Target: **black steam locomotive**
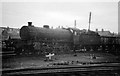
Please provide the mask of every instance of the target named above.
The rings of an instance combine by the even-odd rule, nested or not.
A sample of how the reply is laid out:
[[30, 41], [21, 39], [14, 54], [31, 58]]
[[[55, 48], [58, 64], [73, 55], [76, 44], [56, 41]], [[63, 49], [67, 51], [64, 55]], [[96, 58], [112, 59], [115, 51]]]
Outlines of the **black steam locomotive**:
[[48, 25], [44, 25], [44, 27], [42, 28], [38, 27], [34, 27], [32, 24], [32, 22], [28, 22], [28, 26], [23, 26], [20, 30], [20, 39], [15, 40], [9, 39], [6, 42], [6, 44], [8, 44], [7, 42], [12, 43], [12, 47], [15, 49], [15, 53], [18, 55], [43, 55], [47, 53], [52, 52], [56, 54], [79, 52], [80, 51], [97, 51], [108, 52], [116, 54], [120, 53], [119, 51], [120, 49], [120, 37], [116, 36], [100, 36], [97, 32], [89, 31], [91, 30], [86, 31], [82, 31], [76, 28], [64, 28], [50, 29]]

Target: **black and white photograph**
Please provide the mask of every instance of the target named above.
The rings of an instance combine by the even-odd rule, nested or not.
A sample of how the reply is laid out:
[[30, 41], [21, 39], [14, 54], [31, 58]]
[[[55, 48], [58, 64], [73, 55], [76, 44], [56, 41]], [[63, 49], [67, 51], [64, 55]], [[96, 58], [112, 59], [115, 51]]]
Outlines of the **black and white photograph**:
[[117, 0], [99, 0], [101, 1], [95, 0], [54, 0], [17, 0], [10, 0], [12, 1], [7, 0], [3, 1], [3, 0], [0, 3], [0, 50], [0, 68], [1, 76], [120, 76], [120, 20], [119, 22], [120, 17], [119, 12], [120, 14], [120, 2]]

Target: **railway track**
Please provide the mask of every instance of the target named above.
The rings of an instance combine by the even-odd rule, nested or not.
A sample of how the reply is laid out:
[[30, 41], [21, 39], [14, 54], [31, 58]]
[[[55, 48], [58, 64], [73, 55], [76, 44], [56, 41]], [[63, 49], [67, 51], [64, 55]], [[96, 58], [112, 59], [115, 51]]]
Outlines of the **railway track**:
[[[57, 67], [53, 67], [39, 68], [40, 67], [36, 68], [32, 68], [20, 69], [16, 69], [6, 70], [2, 71], [3, 75], [8, 76], [14, 76], [18, 75], [16, 76], [27, 75], [36, 75], [34, 76], [42, 75], [49, 76], [47, 75], [55, 76], [59, 76], [61, 74], [62, 76], [66, 76], [67, 75], [72, 76], [72, 73], [73, 75], [73, 76], [79, 76], [79, 75], [84, 76], [89, 76], [87, 75], [91, 76], [95, 75], [94, 76], [98, 75], [97, 76], [105, 75], [103, 76], [111, 76], [115, 75], [113, 76], [118, 76], [120, 75], [119, 70], [120, 72], [120, 63], [116, 64], [111, 64], [113, 65], [109, 64], [100, 65], [98, 66], [99, 65], [94, 65], [93, 67], [93, 65], [77, 66], [69, 66], [65, 67], [67, 66], [63, 67], [65, 66]], [[74, 74], [78, 74], [76, 75], [74, 75]]]
[[11, 56], [15, 56], [16, 55], [14, 51], [8, 51], [4, 52], [0, 52], [0, 56], [5, 57]]

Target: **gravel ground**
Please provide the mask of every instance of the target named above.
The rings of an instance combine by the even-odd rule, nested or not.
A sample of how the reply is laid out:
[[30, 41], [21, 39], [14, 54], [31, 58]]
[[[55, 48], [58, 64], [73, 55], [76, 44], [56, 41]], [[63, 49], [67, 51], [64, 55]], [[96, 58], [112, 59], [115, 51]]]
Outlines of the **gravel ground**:
[[[39, 56], [35, 57], [31, 56], [33, 57], [17, 57], [9, 58], [5, 60], [3, 60], [2, 64], [3, 70], [12, 69], [28, 68], [33, 67], [33, 68], [38, 67], [43, 67], [41, 68], [48, 67], [49, 64], [53, 63], [66, 62], [66, 61], [69, 62], [73, 62], [78, 61], [83, 63], [87, 63], [92, 62], [92, 63], [97, 62], [102, 62], [100, 63], [105, 62], [116, 62], [117, 60], [116, 61], [116, 56], [110, 55], [112, 54], [100, 53], [94, 53], [90, 52], [88, 53], [77, 53], [75, 57], [74, 54], [68, 54], [56, 55], [51, 58], [54, 60], [50, 61], [45, 61], [46, 57], [45, 59], [45, 55], [44, 57]], [[92, 57], [95, 56], [95, 58]]]

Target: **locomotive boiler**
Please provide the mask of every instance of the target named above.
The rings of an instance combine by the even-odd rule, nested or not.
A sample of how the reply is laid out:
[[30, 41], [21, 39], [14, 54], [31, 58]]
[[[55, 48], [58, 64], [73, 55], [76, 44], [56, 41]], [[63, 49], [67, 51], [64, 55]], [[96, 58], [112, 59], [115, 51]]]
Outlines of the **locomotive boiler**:
[[70, 41], [72, 37], [72, 35], [70, 31], [63, 29], [58, 29], [60, 28], [56, 29], [50, 29], [48, 25], [44, 25], [44, 27], [43, 28], [37, 27], [32, 26], [29, 22], [29, 25], [27, 26], [23, 26], [20, 30], [20, 35], [21, 39], [26, 40], [38, 40], [36, 41], [41, 40], [46, 40], [44, 39], [50, 40], [54, 40], [52, 39], [57, 40], [59, 40]]

